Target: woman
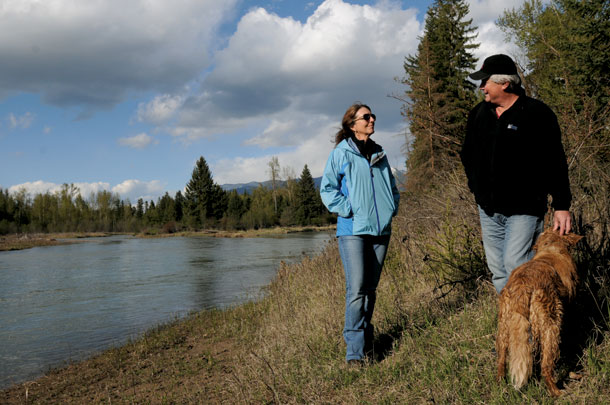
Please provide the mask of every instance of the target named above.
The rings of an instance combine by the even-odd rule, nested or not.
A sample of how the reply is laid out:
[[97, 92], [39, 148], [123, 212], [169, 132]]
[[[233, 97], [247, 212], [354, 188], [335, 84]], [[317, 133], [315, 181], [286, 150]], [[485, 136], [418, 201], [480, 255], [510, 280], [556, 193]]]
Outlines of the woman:
[[342, 127], [335, 136], [335, 146], [328, 159], [322, 179], [320, 193], [325, 206], [332, 212], [338, 214], [337, 225], [337, 236], [346, 279], [346, 294], [345, 321], [343, 334], [347, 347], [346, 359], [348, 363], [363, 364], [366, 355], [372, 350], [373, 328], [371, 323], [376, 297], [376, 291], [390, 238], [392, 217], [398, 212], [399, 194], [387, 158], [381, 147], [369, 138], [374, 132], [376, 117], [368, 106], [363, 104], [354, 104], [347, 109], [342, 121]]

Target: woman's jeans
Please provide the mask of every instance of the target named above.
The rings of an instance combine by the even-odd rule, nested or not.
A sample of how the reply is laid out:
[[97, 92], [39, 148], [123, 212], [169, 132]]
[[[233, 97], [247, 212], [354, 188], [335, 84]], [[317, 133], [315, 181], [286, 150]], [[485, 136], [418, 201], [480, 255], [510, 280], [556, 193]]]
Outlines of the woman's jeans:
[[356, 360], [365, 358], [365, 352], [371, 349], [374, 329], [371, 321], [376, 299], [376, 291], [389, 242], [390, 236], [355, 235], [357, 236], [339, 236], [339, 249], [343, 264], [346, 282], [346, 294], [345, 321], [343, 334], [347, 347], [346, 360]]
[[511, 273], [515, 268], [531, 259], [534, 255], [532, 248], [538, 236], [543, 231], [543, 217], [524, 215], [516, 215], [506, 216], [496, 213], [491, 216], [487, 215], [479, 206], [479, 210], [482, 232], [482, 237], [488, 266], [492, 274], [492, 281], [498, 293], [503, 289]]

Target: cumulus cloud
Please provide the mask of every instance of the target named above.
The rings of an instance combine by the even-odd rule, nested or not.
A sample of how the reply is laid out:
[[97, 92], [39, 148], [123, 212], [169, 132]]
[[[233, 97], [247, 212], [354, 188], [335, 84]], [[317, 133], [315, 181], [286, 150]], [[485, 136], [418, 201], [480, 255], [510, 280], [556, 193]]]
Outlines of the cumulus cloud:
[[[82, 197], [89, 200], [95, 194], [102, 191], [109, 191], [118, 194], [121, 199], [134, 203], [140, 198], [147, 201], [152, 200], [156, 201], [165, 191], [166, 184], [157, 180], [147, 181], [135, 180], [126, 180], [119, 184], [112, 186], [107, 182], [81, 182], [73, 183]], [[38, 194], [53, 193], [59, 193], [64, 184], [60, 184], [39, 180], [32, 182], [28, 182], [12, 186], [8, 188], [9, 193], [14, 194], [24, 191], [30, 198]]]
[[166, 185], [158, 180], [146, 181], [134, 180], [126, 180], [110, 189], [124, 198], [130, 200], [133, 204], [140, 198], [147, 201], [150, 200], [155, 200], [164, 193]]
[[[370, 104], [378, 117], [376, 139], [388, 151], [391, 165], [404, 170], [404, 152], [406, 125], [400, 113], [400, 103], [386, 96], [404, 91], [392, 78], [404, 75], [403, 64], [405, 56], [415, 53], [423, 27], [423, 21], [417, 21], [415, 10], [401, 8], [397, 2], [383, 1], [373, 6], [358, 6], [338, 0], [327, 0], [321, 4], [303, 24], [290, 18], [281, 18], [261, 8], [252, 10], [241, 19], [235, 34], [216, 58], [216, 67], [202, 84], [200, 94], [186, 99], [173, 135], [195, 138], [208, 136], [222, 126], [220, 119], [230, 121], [233, 130], [264, 120], [263, 130], [246, 141], [245, 145], [262, 148], [289, 147], [283, 151], [258, 157], [227, 159], [210, 162], [220, 182], [236, 182], [247, 173], [254, 179], [266, 179], [267, 164], [272, 156], [293, 167], [299, 174], [304, 164], [308, 164], [313, 175], [320, 175], [331, 147], [328, 141], [336, 130], [343, 113], [352, 102], [358, 100]], [[480, 64], [485, 57], [500, 52], [514, 56], [518, 53], [513, 45], [506, 42], [503, 33], [494, 23], [504, 10], [521, 6], [524, 0], [470, 0], [470, 17], [478, 28], [476, 41], [482, 45], [474, 52]]]
[[145, 133], [141, 133], [130, 137], [119, 138], [118, 142], [122, 145], [137, 149], [142, 149], [154, 143], [159, 143], [155, 139]]
[[296, 144], [311, 134], [304, 133], [303, 115], [331, 117], [338, 121], [346, 108], [356, 100], [365, 101], [378, 111], [385, 110], [386, 128], [402, 121], [397, 103], [387, 96], [401, 89], [393, 78], [403, 74], [402, 65], [406, 55], [415, 51], [422, 25], [416, 18], [416, 9], [402, 9], [397, 2], [383, 1], [374, 6], [353, 5], [339, 0], [325, 0], [304, 23], [275, 15], [262, 8], [253, 9], [242, 17], [227, 46], [215, 55], [214, 69], [206, 77], [197, 93], [186, 98], [171, 134], [191, 140], [221, 133], [230, 134], [248, 126], [267, 122], [266, 130], [249, 141], [250, 145], [268, 146], [277, 141], [287, 144]]
[[29, 128], [35, 119], [35, 115], [31, 112], [27, 112], [20, 116], [16, 116], [15, 114], [11, 113], [7, 116], [8, 125], [9, 129], [25, 129]]
[[34, 0], [4, 0], [0, 9], [0, 52], [2, 59], [0, 66], [0, 94], [6, 95], [15, 92], [41, 93], [44, 101], [57, 106], [77, 106], [90, 109], [109, 108], [122, 101], [129, 91], [148, 91], [171, 92], [197, 77], [210, 63], [209, 52], [215, 45], [215, 31], [234, 7], [237, 0], [184, 0], [176, 2], [161, 0], [113, 0], [97, 1], [63, 0], [44, 1]]

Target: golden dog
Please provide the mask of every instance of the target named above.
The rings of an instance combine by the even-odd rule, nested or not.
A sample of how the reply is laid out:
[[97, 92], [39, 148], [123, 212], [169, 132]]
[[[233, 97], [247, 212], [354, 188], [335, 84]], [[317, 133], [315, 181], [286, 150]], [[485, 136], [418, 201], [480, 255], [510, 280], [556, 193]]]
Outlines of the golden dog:
[[534, 247], [536, 253], [533, 259], [515, 269], [510, 276], [508, 282], [501, 292], [499, 300], [498, 329], [496, 342], [497, 360], [497, 375], [498, 381], [504, 378], [508, 355], [509, 372], [513, 385], [518, 389], [524, 385], [532, 374], [535, 350], [539, 350], [541, 366], [541, 374], [551, 394], [555, 397], [561, 395], [553, 376], [555, 364], [559, 356], [560, 333], [563, 311], [562, 299], [570, 299], [575, 295], [578, 278], [575, 264], [567, 248], [574, 246], [582, 237], [574, 234], [560, 235], [549, 229], [540, 235]]

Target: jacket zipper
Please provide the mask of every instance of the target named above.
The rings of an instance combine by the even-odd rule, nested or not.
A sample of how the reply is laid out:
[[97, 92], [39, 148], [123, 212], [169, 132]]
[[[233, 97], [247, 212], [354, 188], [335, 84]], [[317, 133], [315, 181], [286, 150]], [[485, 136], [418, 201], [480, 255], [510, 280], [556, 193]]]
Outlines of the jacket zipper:
[[371, 179], [371, 183], [373, 196], [373, 200], [375, 209], [376, 217], [377, 221], [378, 229], [377, 235], [380, 235], [380, 231], [381, 231], [379, 215], [378, 210], [374, 185], [374, 178], [373, 169], [370, 163], [369, 164], [370, 173]]

